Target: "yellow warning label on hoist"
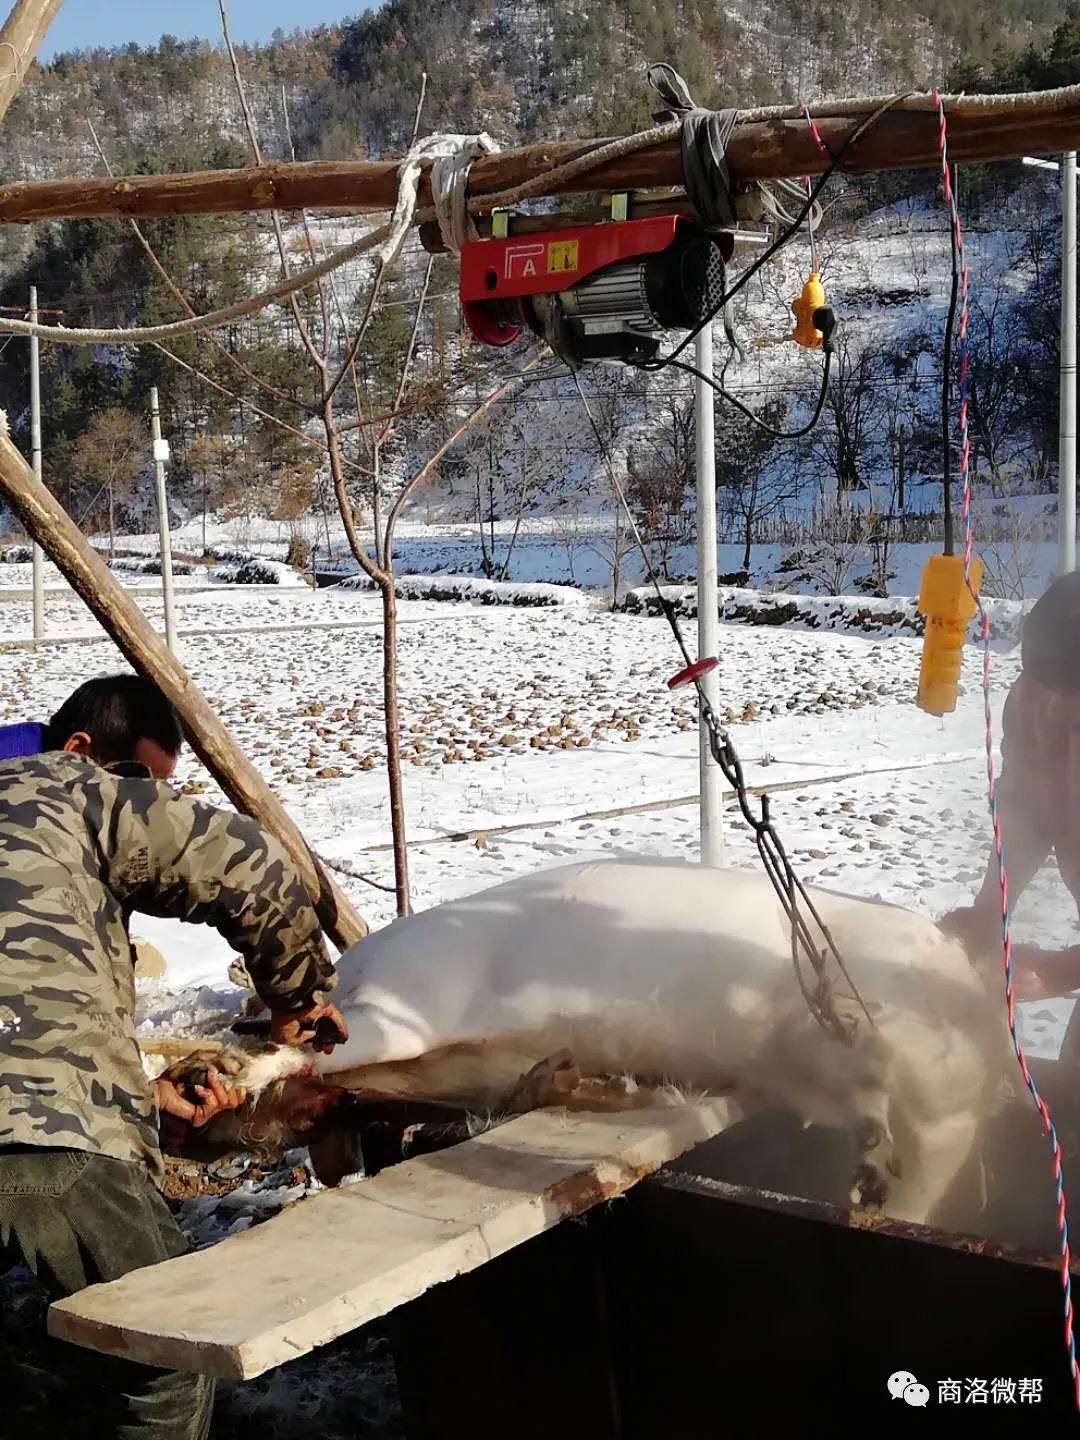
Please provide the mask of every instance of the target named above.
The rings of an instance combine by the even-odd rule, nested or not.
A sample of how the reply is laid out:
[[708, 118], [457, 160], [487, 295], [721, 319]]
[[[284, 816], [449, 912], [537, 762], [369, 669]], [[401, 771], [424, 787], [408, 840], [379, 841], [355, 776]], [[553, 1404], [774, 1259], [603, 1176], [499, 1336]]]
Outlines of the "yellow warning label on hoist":
[[550, 241], [547, 246], [547, 273], [554, 273], [574, 272], [578, 269], [579, 257], [579, 242], [575, 240], [564, 241]]

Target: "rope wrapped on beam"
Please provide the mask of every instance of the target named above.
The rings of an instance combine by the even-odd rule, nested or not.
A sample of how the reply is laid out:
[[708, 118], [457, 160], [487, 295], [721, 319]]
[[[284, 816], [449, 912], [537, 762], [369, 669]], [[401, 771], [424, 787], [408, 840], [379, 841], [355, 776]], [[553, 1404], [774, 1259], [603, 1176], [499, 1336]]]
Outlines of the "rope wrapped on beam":
[[[160, 215], [330, 208], [358, 213], [392, 210], [397, 197], [399, 161], [273, 163], [239, 169], [117, 178], [74, 178], [0, 186], [0, 223], [66, 218], [149, 218]], [[540, 174], [545, 182], [538, 193], [550, 195], [679, 186], [682, 180], [678, 124], [657, 127], [619, 149], [597, 140], [551, 141], [478, 158], [470, 178], [471, 214], [505, 202], [504, 194]], [[946, 98], [954, 159], [970, 163], [1080, 148], [1080, 86], [1019, 95], [963, 96]], [[806, 130], [804, 114], [799, 107], [775, 106], [741, 111], [727, 150], [733, 177], [741, 183], [820, 174], [827, 164]], [[936, 116], [931, 95], [909, 95], [891, 113], [887, 123], [845, 155], [844, 169], [852, 173], [936, 166]], [[881, 106], [879, 100], [862, 98], [820, 103], [814, 108], [825, 143], [836, 154], [859, 121]], [[422, 208], [431, 202], [429, 176], [422, 176], [417, 202]], [[563, 170], [566, 161], [584, 159], [581, 170]]]
[[[341, 208], [357, 212], [393, 209], [397, 196], [400, 162], [319, 162], [193, 174], [54, 181], [0, 187], [0, 223], [62, 218], [122, 217], [303, 208]], [[467, 212], [473, 216], [535, 197], [603, 190], [682, 186], [681, 121], [674, 121], [615, 140], [558, 142], [480, 156], [471, 166]], [[1080, 87], [1021, 95], [963, 96], [945, 99], [955, 160], [984, 161], [1080, 148]], [[156, 343], [228, 325], [306, 287], [387, 239], [391, 232], [385, 224], [319, 263], [236, 305], [162, 326], [125, 329], [67, 329], [6, 320], [0, 329], [49, 341], [83, 345]], [[727, 157], [732, 177], [740, 183], [820, 174], [827, 166], [798, 106], [741, 110], [729, 139]], [[891, 105], [888, 115], [844, 154], [843, 170], [853, 173], [937, 165], [937, 112], [933, 95], [909, 95]], [[816, 108], [816, 128], [835, 155], [882, 102], [852, 98]], [[436, 220], [429, 175], [421, 174], [414, 225]]]
[[[395, 241], [395, 225], [393, 220], [329, 255], [320, 262], [283, 279], [265, 291], [220, 310], [157, 326], [107, 329], [46, 326], [9, 317], [0, 317], [0, 331], [31, 336], [53, 342], [77, 345], [133, 345], [159, 343], [205, 330], [224, 327], [308, 286], [379, 245], [389, 245]], [[476, 213], [495, 204], [509, 205], [542, 192], [553, 178], [577, 175], [616, 156], [649, 146], [657, 130], [619, 138], [596, 150], [497, 195], [466, 201], [462, 191], [461, 198], [467, 213]], [[429, 206], [412, 210], [410, 224], [417, 225], [441, 216], [448, 225], [448, 208], [451, 198], [448, 192], [446, 207]]]

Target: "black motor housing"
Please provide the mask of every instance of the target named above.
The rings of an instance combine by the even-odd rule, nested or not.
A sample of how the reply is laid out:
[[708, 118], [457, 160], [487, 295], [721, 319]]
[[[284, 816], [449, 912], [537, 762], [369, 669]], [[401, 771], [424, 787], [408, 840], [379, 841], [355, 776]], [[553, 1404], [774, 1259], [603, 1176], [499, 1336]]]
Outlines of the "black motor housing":
[[591, 359], [619, 359], [635, 364], [653, 357], [659, 348], [659, 333], [667, 329], [693, 330], [721, 306], [726, 286], [726, 262], [733, 250], [733, 238], [728, 232], [710, 233], [693, 224], [680, 225], [675, 241], [665, 250], [606, 267], [567, 291], [530, 297], [520, 303], [524, 317], [572, 369]]

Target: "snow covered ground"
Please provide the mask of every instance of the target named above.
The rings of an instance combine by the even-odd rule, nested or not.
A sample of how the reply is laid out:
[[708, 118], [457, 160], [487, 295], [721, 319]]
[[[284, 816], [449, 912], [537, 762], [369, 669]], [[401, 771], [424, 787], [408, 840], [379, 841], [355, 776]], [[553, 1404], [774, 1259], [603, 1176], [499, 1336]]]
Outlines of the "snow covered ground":
[[[417, 909], [538, 868], [596, 856], [697, 854], [698, 751], [693, 702], [664, 683], [681, 664], [664, 621], [585, 605], [532, 609], [404, 600], [400, 604], [401, 689], [412, 890]], [[939, 914], [970, 897], [981, 877], [987, 846], [980, 656], [967, 654], [959, 709], [941, 722], [914, 707], [920, 643], [914, 638], [722, 624], [721, 710], [733, 731], [751, 785], [770, 787], [775, 821], [805, 880]], [[181, 658], [324, 858], [344, 860], [384, 887], [392, 882], [381, 731], [379, 602], [365, 592], [297, 589], [255, 593], [239, 588], [177, 595]], [[291, 1417], [288, 1436], [359, 1434], [397, 1437], [391, 1361], [383, 1341], [365, 1332], [247, 1387], [227, 1387], [219, 1404], [223, 1435], [268, 1434], [284, 1414]], [[75, 597], [61, 592], [48, 598], [49, 634], [86, 640], [28, 648], [29, 604], [0, 603], [0, 721], [47, 717], [81, 679], [122, 667], [119, 655]], [[231, 951], [205, 929], [136, 916], [133, 933], [156, 943], [169, 957], [166, 977], [139, 985], [142, 1033], [210, 1034], [224, 1027], [243, 997], [226, 977]], [[200, 1245], [255, 1223], [315, 1186], [298, 1152], [266, 1171], [244, 1159], [225, 1162], [211, 1188], [180, 1203], [181, 1221]], [[1018, 934], [1051, 946], [1073, 942], [1077, 915], [1055, 871], [1047, 870], [1023, 898], [1017, 913]], [[1024, 1032], [1032, 1054], [1055, 1056], [1072, 1006], [1066, 1001], [1022, 1006]], [[341, 881], [374, 926], [391, 919], [391, 895], [344, 876]], [[726, 828], [727, 862], [741, 867], [757, 863], [748, 828], [729, 803]], [[182, 788], [217, 802], [221, 793], [189, 753], [176, 777]], [[993, 656], [994, 720], [1020, 663], [1014, 651]], [[137, 599], [160, 630], [161, 599], [148, 589]]]
[[[405, 778], [414, 904], [423, 907], [534, 868], [597, 854], [696, 854], [697, 741], [692, 698], [665, 688], [679, 661], [664, 621], [588, 608], [506, 609], [465, 604], [401, 601], [400, 654]], [[735, 733], [750, 784], [775, 791], [774, 816], [805, 879], [939, 914], [969, 896], [981, 873], [987, 841], [979, 656], [969, 652], [959, 710], [941, 722], [913, 706], [920, 642], [899, 636], [869, 636], [723, 625], [721, 711]], [[252, 594], [239, 590], [178, 596], [179, 629], [204, 631], [181, 640], [181, 658], [324, 857], [343, 860], [385, 887], [392, 879], [381, 731], [379, 602], [367, 593], [303, 590]], [[75, 599], [49, 601], [49, 634], [88, 636], [85, 644], [0, 649], [0, 721], [46, 717], [85, 676], [121, 667], [120, 657]], [[136, 929], [167, 951], [171, 970], [142, 993], [146, 1027], [199, 1029], [239, 999], [225, 979], [229, 950], [202, 930], [141, 918]], [[1053, 945], [1071, 940], [1076, 918], [1055, 873], [1047, 872], [1024, 898], [1017, 917], [1020, 933]], [[1069, 1006], [1028, 1006], [1028, 1030], [1043, 1053], [1053, 1053]], [[343, 883], [375, 925], [391, 918], [390, 895], [345, 877]], [[733, 865], [755, 864], [748, 829], [729, 805], [728, 858]], [[189, 753], [177, 773], [182, 788], [217, 802], [221, 793]], [[0, 639], [27, 633], [28, 606], [0, 604]], [[1015, 652], [994, 656], [995, 710], [1019, 667]], [[148, 593], [141, 603], [160, 627], [161, 600]]]
[[[605, 596], [610, 594], [613, 514], [603, 509], [596, 513], [567, 510], [547, 515], [530, 515], [522, 519], [510, 561], [510, 576], [515, 582], [573, 584]], [[1057, 553], [1053, 538], [1056, 516], [1054, 496], [1022, 496], [1009, 499], [1008, 512], [1019, 535], [997, 540], [989, 537], [1001, 523], [999, 502], [989, 501], [980, 508], [980, 548], [988, 575], [987, 592], [1014, 598], [1039, 596], [1055, 572]], [[396, 572], [401, 575], [419, 574], [482, 575], [483, 550], [475, 523], [424, 521], [419, 514], [398, 524], [394, 548]], [[316, 565], [326, 567], [327, 533], [321, 521], [313, 516], [295, 524], [264, 519], [212, 523], [207, 530], [211, 545], [236, 546], [278, 560], [285, 558], [291, 528], [315, 546]], [[790, 547], [764, 543], [753, 545], [748, 583], [760, 589], [821, 591], [814, 578], [785, 572]], [[914, 596], [926, 557], [941, 550], [939, 543], [895, 543], [888, 554], [889, 594]], [[842, 593], [862, 594], [873, 563], [866, 546], [853, 556], [840, 585]], [[503, 566], [517, 527], [516, 517], [494, 522], [494, 544], [490, 546], [496, 568]], [[202, 548], [201, 520], [194, 520], [173, 531], [173, 552], [199, 554]], [[633, 550], [621, 558], [620, 596], [646, 579], [639, 555]], [[673, 579], [691, 578], [696, 571], [693, 546], [676, 546], [670, 555], [669, 573]], [[741, 569], [743, 545], [722, 542], [718, 548], [719, 573], [732, 575]], [[340, 521], [328, 529], [335, 563], [353, 569]], [[156, 556], [160, 543], [156, 532], [124, 537], [123, 548]], [[8, 573], [21, 567], [0, 566], [0, 586], [10, 583]], [[361, 528], [361, 538], [369, 547], [373, 538], [369, 529]], [[185, 583], [205, 583], [198, 571]], [[29, 585], [29, 567], [25, 567], [25, 584]]]

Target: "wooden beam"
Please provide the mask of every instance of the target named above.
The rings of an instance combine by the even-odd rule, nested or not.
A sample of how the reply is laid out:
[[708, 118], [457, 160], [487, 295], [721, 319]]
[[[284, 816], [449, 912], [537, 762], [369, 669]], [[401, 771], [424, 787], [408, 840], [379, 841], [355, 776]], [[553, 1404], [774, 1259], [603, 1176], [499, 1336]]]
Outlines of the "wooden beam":
[[95, 552], [61, 506], [36, 476], [9, 439], [5, 423], [0, 434], [0, 496], [67, 579], [133, 666], [156, 682], [178, 711], [193, 749], [239, 810], [252, 816], [287, 848], [315, 904], [324, 930], [343, 950], [368, 934], [366, 924], [351, 902], [312, 855], [301, 834], [268, 785], [237, 744], [210, 704], [146, 619], [142, 611]]
[[134, 1272], [117, 1281], [92, 1287], [51, 1306], [49, 1333], [79, 1345], [157, 1366], [233, 1379], [250, 1379], [383, 1315], [430, 1289], [623, 1192], [642, 1178], [740, 1118], [738, 1107], [724, 1098], [695, 1103], [626, 1113], [567, 1116], [563, 1110], [535, 1111], [449, 1149], [381, 1171], [374, 1179], [334, 1189], [288, 1207], [277, 1218], [206, 1249]]
[[26, 73], [51, 23], [61, 6], [62, 0], [16, 0], [0, 32], [0, 119], [2, 119], [19, 90]]
[[[60, 218], [152, 217], [174, 214], [334, 208], [356, 212], [383, 211], [393, 207], [397, 186], [397, 161], [270, 163], [243, 169], [123, 177], [75, 178], [0, 186], [0, 222], [21, 223]], [[1028, 95], [955, 97], [947, 100], [950, 151], [954, 161], [972, 163], [1080, 148], [1080, 86]], [[737, 124], [729, 144], [728, 159], [733, 176], [742, 182], [821, 173], [826, 163], [801, 115], [793, 111], [749, 112]], [[845, 155], [840, 168], [852, 174], [938, 165], [938, 120], [930, 96], [911, 96], [884, 112]], [[624, 156], [538, 193], [549, 195], [682, 186], [679, 140], [670, 139]], [[481, 158], [471, 167], [470, 192], [475, 198], [509, 189], [607, 143], [599, 140], [573, 140], [538, 144]], [[827, 147], [836, 154], [880, 103], [874, 100], [826, 102], [814, 112]], [[421, 187], [421, 205], [431, 202], [426, 176]]]

